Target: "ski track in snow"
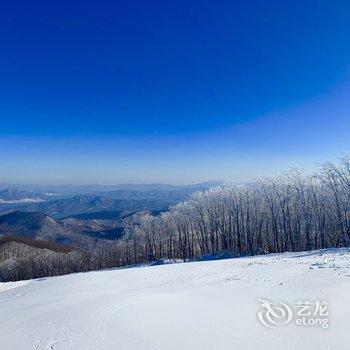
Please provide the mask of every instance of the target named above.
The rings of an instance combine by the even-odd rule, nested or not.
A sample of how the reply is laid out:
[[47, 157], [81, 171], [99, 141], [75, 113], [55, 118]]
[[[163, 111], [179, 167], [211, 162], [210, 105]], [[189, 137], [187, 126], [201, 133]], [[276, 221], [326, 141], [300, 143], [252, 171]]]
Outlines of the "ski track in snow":
[[[65, 276], [11, 283], [0, 283], [0, 326], [1, 349], [7, 350], [48, 349], [63, 350], [122, 349], [130, 350], [149, 349], [165, 350], [202, 349], [294, 349], [348, 349], [350, 338], [348, 327], [350, 316], [350, 249], [337, 249], [308, 252], [277, 254], [226, 260], [173, 264], [158, 266], [108, 270], [75, 274]], [[329, 304], [329, 328], [298, 326], [291, 324], [268, 329], [259, 323], [257, 317], [259, 309], [257, 298], [266, 298], [273, 302], [284, 301], [293, 306], [297, 300], [327, 300]]]

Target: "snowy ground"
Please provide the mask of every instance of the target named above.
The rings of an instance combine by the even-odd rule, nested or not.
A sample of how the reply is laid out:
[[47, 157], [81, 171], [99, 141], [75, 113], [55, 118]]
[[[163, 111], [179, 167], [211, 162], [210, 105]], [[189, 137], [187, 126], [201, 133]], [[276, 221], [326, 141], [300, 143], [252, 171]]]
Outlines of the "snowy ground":
[[[104, 271], [85, 273], [12, 284], [0, 284], [0, 347], [5, 350], [52, 349], [182, 349], [267, 349], [271, 350], [278, 349], [349, 349], [350, 339], [349, 323], [350, 317], [350, 250], [343, 249], [302, 253], [292, 253], [245, 258]], [[265, 310], [258, 304], [258, 297], [274, 302], [285, 301], [294, 311], [297, 300], [324, 300], [328, 302], [329, 317], [329, 328], [324, 329], [319, 326], [297, 326], [294, 319], [287, 325], [267, 327], [258, 322], [257, 312]]]

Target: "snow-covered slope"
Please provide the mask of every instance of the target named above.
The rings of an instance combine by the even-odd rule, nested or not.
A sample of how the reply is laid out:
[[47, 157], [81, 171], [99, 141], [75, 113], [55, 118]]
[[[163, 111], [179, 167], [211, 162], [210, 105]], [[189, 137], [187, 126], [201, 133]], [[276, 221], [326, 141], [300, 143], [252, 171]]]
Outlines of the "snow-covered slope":
[[[342, 249], [302, 253], [291, 253], [235, 259], [91, 272], [12, 284], [0, 284], [0, 347], [5, 350], [22, 349], [177, 349], [284, 349], [349, 349], [350, 343], [349, 321], [350, 317], [350, 250]], [[258, 297], [276, 303], [283, 301], [295, 310], [297, 301], [328, 301], [329, 327], [325, 329], [318, 326], [297, 326], [293, 319], [288, 325], [267, 327], [258, 322], [257, 312], [264, 310], [258, 302]]]

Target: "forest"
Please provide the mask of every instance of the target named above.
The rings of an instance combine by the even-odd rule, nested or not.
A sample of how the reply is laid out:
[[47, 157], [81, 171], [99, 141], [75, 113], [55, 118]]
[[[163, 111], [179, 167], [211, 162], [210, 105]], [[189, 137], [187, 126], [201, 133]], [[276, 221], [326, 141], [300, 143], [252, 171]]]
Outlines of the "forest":
[[260, 179], [253, 183], [226, 184], [192, 194], [188, 200], [173, 206], [167, 211], [155, 216], [148, 214], [142, 215], [136, 224], [133, 220], [126, 226], [125, 233], [122, 238], [107, 245], [101, 245], [88, 252], [52, 252], [43, 254], [41, 249], [36, 249], [32, 252], [20, 245], [10, 248], [15, 252], [10, 260], [0, 263], [0, 278], [5, 281], [56, 275], [74, 272], [149, 263], [164, 259], [179, 259], [183, 261], [197, 260], [207, 255], [214, 255], [225, 252], [235, 257], [261, 254], [303, 251], [335, 247], [348, 247], [350, 239], [350, 157], [344, 157], [337, 163], [322, 163], [315, 174], [307, 175], [301, 171], [293, 169], [277, 177]]
[[260, 179], [254, 183], [236, 184], [229, 184], [193, 194], [189, 200], [175, 205], [168, 211], [158, 216], [144, 216], [138, 225], [131, 226], [123, 240], [118, 242], [122, 264], [134, 264], [148, 262], [163, 258], [172, 259], [193, 260], [208, 254], [216, 254], [223, 251], [230, 252], [235, 256], [302, 251], [335, 247], [345, 247], [349, 245], [350, 231], [350, 157], [344, 157], [338, 164], [326, 163], [320, 165], [317, 174], [305, 175], [301, 170], [291, 170], [278, 177]]

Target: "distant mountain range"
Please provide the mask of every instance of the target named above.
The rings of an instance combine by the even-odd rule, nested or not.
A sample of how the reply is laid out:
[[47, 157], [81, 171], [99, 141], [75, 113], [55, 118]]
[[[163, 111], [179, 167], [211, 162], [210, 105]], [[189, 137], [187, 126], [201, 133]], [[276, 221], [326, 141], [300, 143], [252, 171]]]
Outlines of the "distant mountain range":
[[0, 190], [0, 204], [11, 204], [26, 203], [41, 202], [49, 200], [56, 196], [55, 194], [51, 193], [40, 193], [29, 191], [23, 190], [19, 190], [15, 188], [6, 188], [8, 189]]
[[[55, 218], [60, 218], [89, 213], [108, 211], [126, 211], [128, 213], [141, 210], [158, 210], [162, 211], [167, 210], [170, 206], [187, 199], [191, 193], [201, 190], [205, 190], [214, 185], [220, 184], [220, 182], [214, 181], [200, 184], [185, 186], [177, 186], [162, 184], [155, 184], [135, 185], [131, 184], [111, 186], [54, 186], [54, 188], [48, 188], [45, 186], [39, 191], [39, 186], [30, 189], [17, 189], [11, 188], [0, 190], [0, 212], [6, 213], [14, 210], [36, 212], [41, 212], [46, 214]], [[90, 193], [68, 195], [69, 191], [86, 192], [90, 191]]]
[[[108, 242], [122, 237], [124, 233], [124, 219], [137, 220], [144, 211], [157, 215], [179, 202], [187, 199], [193, 192], [207, 189], [222, 183], [215, 181], [200, 184], [185, 186], [177, 186], [162, 184], [153, 184], [135, 185], [131, 184], [111, 186], [41, 186], [14, 188], [8, 188], [0, 190], [0, 237], [6, 236], [48, 241], [80, 248], [86, 249], [101, 242]], [[79, 191], [88, 193], [71, 194]]]
[[16, 188], [17, 190], [41, 193], [49, 193], [59, 195], [95, 194], [100, 192], [126, 190], [127, 191], [144, 191], [161, 190], [165, 191], [190, 190], [194, 191], [206, 189], [215, 186], [220, 185], [224, 182], [214, 180], [212, 181], [189, 185], [172, 185], [159, 183], [143, 184], [130, 184], [108, 185], [44, 185], [22, 184], [8, 184], [4, 183], [0, 184], [0, 191], [9, 188]]
[[142, 210], [167, 210], [169, 206], [176, 203], [176, 200], [156, 199], [117, 199], [91, 195], [79, 195], [69, 198], [60, 199], [52, 201], [33, 203], [17, 207], [16, 210], [31, 212], [41, 212], [46, 214], [55, 218], [62, 218], [87, 213], [92, 213], [104, 211], [122, 211], [126, 214], [132, 212]]

